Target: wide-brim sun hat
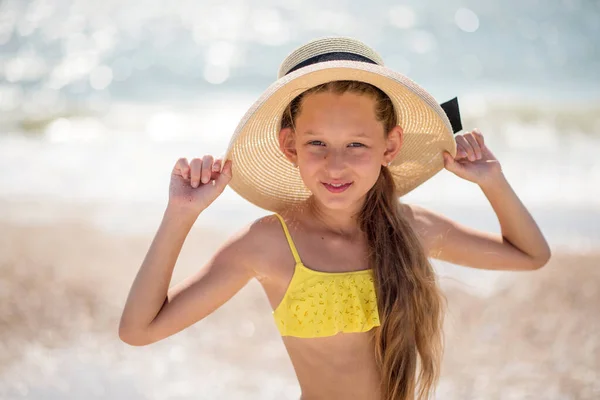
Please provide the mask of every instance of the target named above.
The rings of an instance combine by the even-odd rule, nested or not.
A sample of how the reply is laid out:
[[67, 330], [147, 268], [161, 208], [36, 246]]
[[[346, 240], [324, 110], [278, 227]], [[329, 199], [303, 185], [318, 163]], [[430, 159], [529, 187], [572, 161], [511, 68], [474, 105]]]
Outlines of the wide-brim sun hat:
[[368, 83], [382, 90], [392, 101], [397, 117], [398, 125], [402, 127], [404, 134], [401, 150], [388, 167], [394, 179], [399, 197], [408, 193], [438, 173], [444, 166], [442, 152], [447, 151], [453, 156], [457, 155], [454, 133], [461, 129], [456, 98], [441, 105], [427, 91], [404, 75], [384, 66], [382, 58], [372, 49], [360, 41], [346, 37], [328, 37], [312, 41], [298, 48], [286, 57], [279, 69], [278, 78], [250, 108], [241, 120], [233, 134], [224, 158], [232, 161], [232, 177], [229, 186], [242, 197], [259, 207], [276, 213], [305, 201], [311, 194], [304, 184], [298, 171], [284, 155], [279, 147], [278, 136], [284, 111], [293, 99], [310, 88], [332, 81], [350, 80]]

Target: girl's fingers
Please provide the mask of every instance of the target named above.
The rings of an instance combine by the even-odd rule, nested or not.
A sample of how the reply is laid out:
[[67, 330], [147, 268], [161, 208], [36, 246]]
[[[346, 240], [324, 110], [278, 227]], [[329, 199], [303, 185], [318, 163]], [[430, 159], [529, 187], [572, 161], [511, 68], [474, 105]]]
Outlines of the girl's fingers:
[[224, 190], [225, 186], [229, 183], [232, 177], [231, 164], [231, 160], [227, 160], [224, 165], [222, 170], [219, 175], [215, 181], [220, 191]]
[[472, 133], [473, 133], [473, 135], [477, 141], [481, 149], [483, 149], [485, 146], [484, 137], [480, 130], [477, 128], [475, 128]]
[[212, 167], [211, 176], [211, 180], [218, 180], [216, 179], [220, 176], [222, 168], [222, 159], [217, 159], [213, 162]]
[[208, 183], [212, 180], [216, 179], [221, 173], [223, 162], [221, 158], [214, 160], [212, 155], [206, 155], [202, 158], [194, 158], [189, 164], [186, 158], [181, 158], [177, 161], [173, 170], [173, 173], [181, 176], [185, 179], [190, 179], [190, 185], [195, 188], [199, 187], [201, 183], [204, 184]]
[[456, 159], [466, 158], [468, 155], [467, 151], [464, 148], [459, 142], [457, 139], [457, 150], [456, 155], [457, 153]]
[[212, 171], [213, 173], [218, 172], [222, 171], [221, 170], [222, 159], [221, 158], [217, 158], [214, 162], [212, 166]]
[[467, 154], [468, 159], [472, 161], [474, 159], [475, 155], [475, 154], [471, 145], [464, 136], [465, 135], [458, 135], [457, 134], [456, 139], [457, 144], [461, 144], [460, 145]]
[[185, 179], [189, 179], [190, 171], [190, 167], [186, 158], [180, 158], [176, 163], [174, 169], [173, 168], [173, 173], [181, 176]]
[[474, 153], [474, 159], [469, 159], [472, 161], [478, 160], [482, 158], [481, 150], [479, 144], [476, 139], [472, 133], [467, 133], [465, 136], [466, 140], [468, 141], [472, 148]]
[[192, 187], [197, 188], [199, 185], [201, 179], [202, 163], [202, 159], [195, 158], [191, 161], [190, 166], [191, 170], [190, 183]]
[[212, 170], [213, 162], [213, 157], [210, 155], [205, 155], [202, 160], [201, 180], [203, 184], [208, 184], [206, 183], [210, 182]]
[[450, 171], [454, 172], [462, 168], [462, 164], [455, 159], [454, 159], [450, 153], [446, 152], [444, 155], [444, 167]]
[[229, 181], [231, 179], [233, 174], [232, 171], [232, 160], [228, 159], [223, 166], [222, 173], [223, 175], [227, 175], [226, 176]]

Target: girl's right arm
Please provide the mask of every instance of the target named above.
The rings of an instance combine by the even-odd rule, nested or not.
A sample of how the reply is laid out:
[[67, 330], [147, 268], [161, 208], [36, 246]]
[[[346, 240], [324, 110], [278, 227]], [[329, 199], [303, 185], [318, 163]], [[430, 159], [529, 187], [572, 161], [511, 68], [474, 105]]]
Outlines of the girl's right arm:
[[197, 273], [169, 289], [174, 267], [184, 242], [198, 215], [220, 195], [231, 178], [231, 161], [227, 162], [220, 172], [219, 160], [213, 163], [212, 157], [206, 156], [202, 159], [193, 159], [189, 166], [186, 159], [180, 159], [174, 169], [171, 179], [169, 202], [162, 221], [154, 239], [133, 283], [122, 314], [119, 329], [119, 337], [126, 343], [137, 346], [145, 345], [155, 342], [178, 332], [207, 316], [234, 295], [255, 275], [246, 255], [254, 246], [248, 229], [232, 238], [219, 249], [204, 268]]

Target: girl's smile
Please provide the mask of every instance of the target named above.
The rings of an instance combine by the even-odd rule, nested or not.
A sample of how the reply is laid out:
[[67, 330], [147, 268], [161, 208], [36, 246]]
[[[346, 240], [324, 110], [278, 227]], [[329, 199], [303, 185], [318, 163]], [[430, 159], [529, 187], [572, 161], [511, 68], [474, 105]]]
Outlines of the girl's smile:
[[351, 186], [353, 182], [348, 182], [350, 183], [323, 183], [326, 189], [333, 193], [341, 193], [345, 191]]

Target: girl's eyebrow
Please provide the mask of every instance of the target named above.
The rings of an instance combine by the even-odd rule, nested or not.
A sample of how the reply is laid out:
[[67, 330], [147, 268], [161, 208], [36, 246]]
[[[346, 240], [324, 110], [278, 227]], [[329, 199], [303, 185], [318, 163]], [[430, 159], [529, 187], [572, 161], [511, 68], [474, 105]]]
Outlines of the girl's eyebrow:
[[[357, 133], [350, 135], [351, 137], [366, 138], [370, 138], [370, 136], [364, 132], [361, 132]], [[314, 132], [310, 130], [308, 130], [304, 132], [305, 135], [312, 136], [320, 136], [321, 134], [317, 132]]]

